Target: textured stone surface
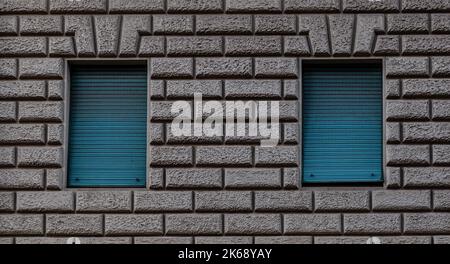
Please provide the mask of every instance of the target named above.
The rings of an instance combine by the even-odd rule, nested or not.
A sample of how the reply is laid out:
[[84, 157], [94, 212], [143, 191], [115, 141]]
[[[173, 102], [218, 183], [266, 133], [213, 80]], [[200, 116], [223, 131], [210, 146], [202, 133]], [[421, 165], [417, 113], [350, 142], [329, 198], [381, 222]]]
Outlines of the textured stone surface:
[[169, 237], [165, 236], [167, 237], [135, 237], [134, 242], [136, 244], [192, 244], [193, 242], [193, 238], [191, 237]]
[[403, 129], [404, 141], [407, 143], [450, 143], [450, 124], [443, 122], [438, 123], [404, 123]]
[[62, 16], [20, 16], [20, 31], [21, 35], [62, 35], [63, 31]]
[[165, 38], [161, 36], [142, 36], [139, 51], [139, 56], [144, 57], [146, 57], [161, 56], [165, 54]]
[[430, 147], [426, 145], [421, 146], [403, 145], [387, 145], [386, 148], [386, 158], [388, 166], [393, 165], [430, 165]]
[[430, 191], [372, 191], [372, 206], [374, 211], [425, 211], [431, 209], [431, 195]]
[[[70, 237], [17, 237], [16, 240], [16, 244], [27, 244], [31, 245], [38, 244], [67, 244]], [[131, 238], [127, 237], [78, 237], [82, 245], [83, 244], [131, 244]]]
[[352, 47], [354, 20], [354, 15], [329, 15], [328, 17], [331, 42], [332, 52], [333, 56], [350, 56], [352, 51]]
[[327, 30], [328, 30], [326, 17], [323, 15], [303, 15], [299, 17], [299, 33], [307, 33], [311, 42], [311, 53], [316, 56], [326, 56], [330, 55], [330, 45]]
[[17, 28], [18, 21], [16, 16], [4, 16], [0, 17], [0, 34], [1, 36], [5, 35], [5, 36], [9, 35], [13, 36], [17, 35]]
[[424, 55], [431, 54], [450, 54], [450, 35], [406, 35], [402, 37], [402, 50], [403, 54], [407, 55], [418, 54]]
[[418, 98], [443, 97], [450, 97], [450, 80], [444, 79], [407, 79], [403, 81], [403, 93], [404, 97], [411, 98], [413, 97]]
[[450, 234], [450, 222], [448, 221], [450, 214], [448, 213], [405, 213], [404, 216], [404, 232], [407, 234], [422, 234], [433, 233]]
[[193, 98], [194, 93], [201, 93], [202, 97], [203, 98], [220, 99], [222, 96], [222, 82], [219, 80], [170, 80], [166, 82], [166, 93], [168, 98], [172, 99], [176, 99]]
[[134, 211], [137, 212], [184, 212], [193, 210], [193, 196], [191, 192], [166, 192], [163, 191], [159, 192], [134, 192]]
[[168, 12], [173, 13], [219, 13], [223, 11], [223, 0], [167, 0], [167, 8]]
[[0, 55], [9, 57], [12, 56], [22, 57], [25, 56], [37, 56], [39, 57], [46, 56], [47, 52], [47, 46], [46, 39], [43, 37], [2, 37], [0, 40]]
[[155, 58], [151, 60], [151, 77], [160, 78], [167, 78], [188, 77], [193, 77], [193, 60], [189, 58]]
[[446, 245], [450, 244], [450, 236], [434, 236], [433, 239], [433, 244], [448, 244]]
[[278, 214], [225, 214], [224, 223], [225, 234], [230, 235], [236, 234], [247, 235], [257, 234], [274, 235], [282, 233], [281, 216]]
[[424, 1], [416, 0], [407, 0], [402, 2], [402, 10], [405, 11], [410, 11], [414, 12], [421, 11], [449, 11], [450, 9], [450, 5], [447, 1], [435, 0]]
[[195, 192], [195, 208], [197, 212], [204, 211], [227, 211], [231, 212], [248, 211], [252, 210], [252, 192], [223, 191], [219, 191], [217, 192]]
[[65, 192], [17, 192], [17, 212], [56, 212], [61, 213], [74, 211], [74, 194], [69, 191]]
[[199, 34], [248, 34], [252, 32], [252, 17], [249, 15], [197, 15], [196, 18], [196, 33]]
[[64, 118], [64, 106], [62, 102], [20, 102], [19, 105], [19, 112], [18, 110], [19, 121], [34, 121], [61, 122]]
[[298, 164], [298, 153], [296, 147], [286, 146], [278, 146], [273, 148], [259, 147], [255, 147], [255, 161], [256, 165], [275, 165], [294, 166]]
[[44, 185], [44, 170], [36, 169], [1, 169], [0, 172], [1, 177], [0, 178], [0, 189], [8, 189], [12, 190], [17, 189], [43, 189]]
[[399, 1], [397, 0], [386, 0], [376, 1], [354, 0], [343, 0], [343, 11], [346, 12], [394, 12], [399, 11]]
[[296, 34], [296, 17], [293, 15], [255, 15], [255, 33], [258, 34]]
[[43, 235], [44, 231], [43, 216], [41, 215], [27, 215], [16, 214], [12, 215], [0, 215], [0, 235]]
[[167, 235], [218, 235], [222, 234], [222, 224], [223, 226], [222, 217], [220, 214], [167, 214], [165, 217], [165, 229]]
[[357, 18], [355, 35], [354, 54], [361, 56], [370, 55], [372, 48], [373, 42], [375, 38], [375, 32], [384, 32], [384, 19], [383, 15], [375, 14], [362, 14], [357, 16]]
[[226, 0], [226, 13], [239, 13], [243, 12], [262, 13], [270, 13], [277, 12], [275, 13], [281, 12], [282, 7], [281, 6], [281, 0], [256, 0], [250, 1], [230, 0]]
[[281, 81], [277, 80], [226, 80], [225, 83], [225, 99], [234, 98], [262, 98], [281, 99]]
[[431, 70], [433, 77], [446, 77], [450, 76], [450, 58], [448, 57], [432, 57], [431, 60]]
[[[119, 55], [126, 57], [134, 56], [138, 53], [138, 49], [140, 41], [140, 34], [151, 34], [151, 17], [147, 15], [124, 15], [123, 18], [121, 33], [120, 46]], [[111, 27], [110, 23], [107, 27]], [[111, 36], [107, 37], [111, 39]]]
[[53, 13], [106, 13], [107, 9], [107, 0], [101, 0], [79, 1], [55, 0], [50, 0], [50, 12]]
[[248, 58], [197, 58], [196, 61], [196, 77], [203, 78], [218, 78], [237, 77], [241, 77], [246, 78], [251, 77], [252, 73], [252, 60]]
[[144, 214], [122, 215], [118, 215], [109, 214], [105, 216], [105, 235], [109, 236], [112, 235], [163, 235], [163, 216], [155, 214], [149, 215]]
[[401, 142], [401, 128], [400, 123], [387, 123], [386, 126], [385, 131], [386, 135], [386, 139], [388, 143], [396, 144]]
[[0, 81], [0, 99], [26, 99], [30, 100], [39, 99], [45, 99], [45, 81]]
[[62, 148], [58, 147], [19, 147], [17, 151], [17, 161], [19, 166], [24, 167], [61, 167], [63, 162], [63, 152]]
[[95, 41], [93, 28], [92, 21], [91, 17], [87, 16], [79, 16], [74, 15], [70, 16], [65, 16], [65, 33], [69, 34], [74, 36], [77, 53], [78, 56], [86, 57], [95, 56]]
[[0, 212], [4, 213], [5, 212], [13, 212], [15, 209], [15, 197], [13, 192], [1, 192], [0, 195]]
[[221, 146], [210, 147], [208, 146], [200, 146], [195, 148], [196, 154], [196, 161], [198, 165], [221, 166], [241, 166], [247, 167], [252, 165], [252, 151], [250, 147]]
[[12, 122], [16, 121], [16, 114], [17, 116], [16, 107], [16, 103], [14, 102], [0, 102], [0, 122]]
[[338, 12], [340, 8], [340, 5], [339, 0], [318, 0], [314, 1], [304, 0], [285, 0], [284, 3], [285, 11], [290, 12], [303, 12], [307, 13], [312, 12]]
[[235, 37], [225, 37], [225, 54], [229, 56], [245, 56], [268, 55], [281, 55], [281, 38], [276, 36], [253, 36], [249, 37], [243, 36]]
[[391, 99], [396, 99], [400, 98], [401, 94], [401, 89], [400, 91], [401, 85], [401, 81], [397, 79], [393, 79], [395, 80], [386, 80], [385, 83], [385, 94], [386, 98]]
[[402, 57], [398, 58], [386, 58], [386, 73], [388, 77], [425, 77], [429, 75], [429, 62], [428, 58], [424, 57]]
[[169, 16], [161, 15], [154, 15], [153, 18], [153, 32], [156, 34], [169, 34], [167, 35], [176, 34], [194, 34], [193, 16], [187, 15], [173, 15]]
[[47, 169], [46, 172], [46, 186], [48, 190], [62, 190], [63, 188], [63, 173], [62, 169]]
[[109, 0], [109, 11], [112, 13], [162, 13], [164, 10], [164, 0], [135, 0], [131, 1], [123, 0]]
[[392, 100], [387, 102], [386, 112], [387, 120], [391, 121], [414, 120], [421, 121], [429, 120], [430, 116], [429, 109], [429, 102], [425, 100], [400, 100], [396, 101]]
[[312, 244], [313, 240], [311, 236], [259, 236], [255, 237], [255, 244]]
[[259, 191], [255, 193], [255, 211], [295, 211], [297, 212], [312, 211], [313, 207], [312, 202], [312, 193], [307, 191]]
[[433, 160], [433, 165], [450, 165], [450, 145], [434, 145], [433, 148], [432, 152]]
[[22, 78], [49, 78], [58, 79], [63, 78], [64, 70], [64, 64], [62, 59], [19, 59], [19, 76]]
[[254, 242], [253, 241], [252, 237], [248, 236], [249, 237], [239, 236], [225, 236], [221, 237], [195, 237], [195, 244], [251, 244]]
[[128, 191], [84, 191], [76, 193], [76, 208], [77, 212], [130, 212], [132, 207], [131, 202], [131, 193]]
[[64, 129], [63, 125], [59, 124], [48, 124], [47, 127], [47, 143], [51, 145], [62, 145], [64, 142]]
[[417, 187], [421, 188], [426, 187], [450, 187], [450, 168], [404, 168], [403, 185], [408, 188], [413, 188]]
[[264, 78], [268, 77], [273, 78], [293, 78], [298, 76], [298, 68], [297, 61], [292, 58], [256, 58], [255, 61], [255, 77], [259, 78], [260, 77]]
[[225, 169], [225, 179], [224, 183], [226, 188], [250, 188], [254, 189], [263, 188], [281, 188], [281, 173], [279, 169]]
[[376, 43], [374, 49], [374, 55], [399, 55], [400, 53], [400, 37], [396, 35], [377, 35], [377, 38]]
[[310, 51], [307, 37], [302, 35], [300, 36], [288, 36], [284, 37], [284, 55], [303, 56], [301, 55], [306, 56], [310, 55]]
[[330, 211], [328, 212], [336, 211], [334, 212], [349, 211], [370, 211], [370, 196], [368, 191], [315, 191], [314, 194], [314, 204], [316, 212], [323, 212]]
[[0, 167], [14, 167], [16, 163], [16, 157], [15, 148], [13, 147], [0, 147]]
[[94, 18], [95, 30], [96, 34], [97, 52], [99, 56], [104, 57], [113, 57], [117, 55], [119, 33], [120, 25], [121, 21], [119, 16], [95, 16]]
[[157, 146], [151, 148], [151, 155], [150, 157], [151, 161], [151, 165], [188, 165], [192, 164], [193, 160], [192, 153], [192, 148], [190, 147], [178, 146], [180, 147], [171, 147], [167, 146], [161, 147], [155, 147]]
[[221, 169], [172, 169], [166, 169], [166, 187], [172, 189], [179, 189], [183, 188], [190, 189], [202, 189], [206, 188], [210, 189], [221, 188], [222, 186], [222, 173]]
[[448, 190], [437, 190], [433, 191], [433, 202], [434, 210], [445, 211], [450, 211], [450, 191]]
[[0, 124], [0, 143], [11, 144], [43, 144], [45, 141], [45, 134], [44, 132], [45, 126], [41, 124]]
[[432, 33], [450, 33], [450, 16], [449, 18], [448, 14], [432, 14], [431, 17], [431, 29]]
[[72, 37], [50, 37], [49, 40], [49, 54], [51, 57], [55, 57], [59, 56], [64, 57], [71, 57], [75, 56], [74, 42]]
[[46, 217], [46, 230], [48, 235], [102, 235], [103, 231], [103, 216], [95, 214], [80, 214], [74, 215], [52, 214], [48, 214]]
[[217, 37], [202, 36], [204, 37], [167, 37], [167, 54], [170, 56], [209, 56], [222, 55], [223, 46], [222, 39], [223, 38]]
[[51, 80], [47, 82], [47, 93], [48, 99], [55, 100], [63, 100], [64, 98], [65, 93], [64, 88], [65, 88], [64, 81]]
[[391, 14], [387, 16], [387, 33], [424, 33], [428, 32], [429, 25], [428, 24], [428, 16], [425, 14]]
[[400, 214], [345, 214], [343, 220], [344, 218], [344, 233], [347, 234], [401, 234], [401, 225]]
[[323, 235], [328, 234], [337, 234], [341, 233], [341, 218], [339, 214], [284, 214], [284, 234], [289, 235], [302, 234], [319, 234]]
[[17, 60], [13, 59], [0, 59], [0, 79], [13, 79], [17, 78]]
[[402, 173], [401, 168], [395, 167], [388, 167], [387, 169], [386, 167], [385, 178], [385, 184], [386, 188], [391, 189], [397, 189], [401, 187], [402, 185]]
[[47, 13], [47, 0], [3, 0], [1, 5], [0, 8], [0, 14], [9, 13]]

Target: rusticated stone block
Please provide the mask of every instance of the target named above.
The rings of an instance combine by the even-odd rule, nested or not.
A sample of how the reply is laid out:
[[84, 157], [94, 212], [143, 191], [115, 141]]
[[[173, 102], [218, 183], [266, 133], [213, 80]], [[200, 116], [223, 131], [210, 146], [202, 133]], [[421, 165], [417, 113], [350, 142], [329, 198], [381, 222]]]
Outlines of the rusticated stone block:
[[16, 57], [33, 56], [42, 57], [47, 55], [47, 43], [45, 37], [2, 37], [0, 40], [0, 55], [3, 56], [9, 57], [13, 56]]

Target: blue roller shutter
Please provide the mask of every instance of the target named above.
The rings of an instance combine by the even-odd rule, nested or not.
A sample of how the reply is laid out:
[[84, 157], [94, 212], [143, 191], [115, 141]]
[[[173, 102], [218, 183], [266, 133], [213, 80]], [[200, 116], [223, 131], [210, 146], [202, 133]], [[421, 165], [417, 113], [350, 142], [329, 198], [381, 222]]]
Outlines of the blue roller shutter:
[[377, 64], [313, 64], [303, 66], [303, 102], [302, 106], [303, 124], [303, 181], [309, 183], [381, 182], [383, 178], [382, 173], [382, 153], [383, 149], [382, 140], [383, 111], [382, 102], [382, 73], [381, 66]]
[[73, 65], [71, 69], [69, 141], [68, 160], [68, 187], [144, 187], [146, 183], [147, 115], [147, 73], [146, 66], [83, 66]]

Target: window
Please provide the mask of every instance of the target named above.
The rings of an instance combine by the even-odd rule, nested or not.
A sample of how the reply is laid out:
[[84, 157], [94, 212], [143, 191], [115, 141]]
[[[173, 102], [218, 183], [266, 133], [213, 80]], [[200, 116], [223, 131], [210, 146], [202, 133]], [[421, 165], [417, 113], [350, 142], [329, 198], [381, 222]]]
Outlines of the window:
[[145, 65], [89, 65], [71, 65], [70, 92], [69, 143], [68, 154], [68, 187], [145, 187], [146, 182], [147, 118], [147, 71]]
[[382, 140], [383, 110], [382, 101], [382, 69], [380, 64], [344, 63], [327, 63], [318, 62], [303, 65], [303, 102], [302, 106], [303, 124], [303, 152], [302, 156], [303, 172], [303, 182], [308, 183], [340, 183], [363, 182], [382, 182], [382, 153], [383, 149]]

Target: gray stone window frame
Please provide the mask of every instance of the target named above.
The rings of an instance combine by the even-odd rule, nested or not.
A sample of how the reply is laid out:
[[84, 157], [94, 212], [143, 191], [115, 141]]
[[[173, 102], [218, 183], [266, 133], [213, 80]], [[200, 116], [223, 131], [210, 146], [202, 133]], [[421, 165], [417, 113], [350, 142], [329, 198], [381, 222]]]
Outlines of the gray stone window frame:
[[[358, 58], [349, 57], [336, 58], [322, 57], [324, 58], [316, 57], [314, 58], [299, 58], [298, 61], [298, 80], [299, 94], [298, 98], [299, 108], [299, 141], [298, 145], [299, 161], [299, 189], [307, 189], [309, 188], [314, 189], [319, 187], [329, 188], [349, 187], [358, 188], [383, 189], [387, 187], [388, 179], [387, 170], [388, 170], [386, 158], [386, 103], [387, 105], [386, 96], [386, 85], [385, 60], [384, 58], [364, 57], [356, 57]], [[360, 64], [369, 63], [378, 64], [381, 66], [382, 74], [382, 122], [382, 174], [381, 181], [373, 183], [368, 182], [358, 183], [357, 182], [353, 183], [305, 183], [303, 181], [303, 122], [302, 104], [303, 100], [303, 77], [302, 75], [304, 63], [333, 64], [339, 63], [352, 64]]]
[[[64, 84], [65, 101], [64, 106], [64, 142], [63, 146], [64, 148], [63, 171], [62, 175], [63, 179], [61, 179], [62, 186], [61, 190], [71, 190], [75, 191], [78, 190], [82, 191], [99, 190], [97, 191], [106, 190], [146, 190], [150, 189], [150, 171], [149, 167], [150, 155], [149, 157], [150, 149], [150, 140], [148, 134], [150, 130], [150, 123], [149, 119], [150, 113], [150, 107], [148, 107], [150, 102], [150, 93], [149, 89], [150, 73], [150, 59], [135, 58], [107, 58], [95, 59], [73, 58], [64, 60], [65, 65]], [[146, 65], [147, 69], [147, 116], [146, 120], [147, 124], [146, 136], [147, 134], [146, 167], [146, 182], [145, 187], [120, 187], [122, 186], [114, 187], [68, 187], [68, 179], [69, 175], [67, 167], [68, 163], [69, 130], [70, 116], [70, 104], [71, 100], [70, 98], [71, 80], [70, 78], [71, 74], [70, 65]]]

